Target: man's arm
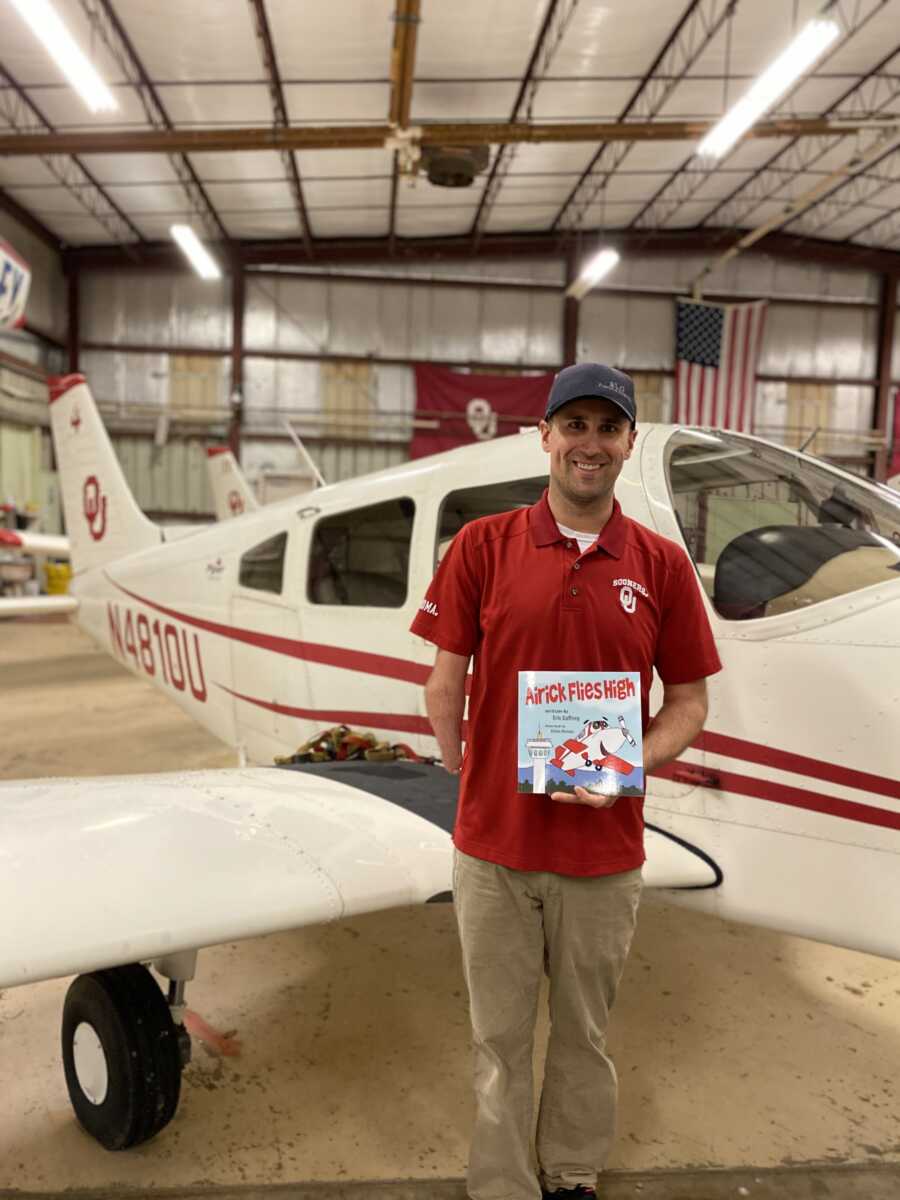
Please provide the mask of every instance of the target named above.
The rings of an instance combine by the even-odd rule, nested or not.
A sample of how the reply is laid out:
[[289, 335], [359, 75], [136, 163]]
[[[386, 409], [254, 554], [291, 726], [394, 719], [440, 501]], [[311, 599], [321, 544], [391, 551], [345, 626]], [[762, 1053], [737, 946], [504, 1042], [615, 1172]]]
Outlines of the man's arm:
[[700, 732], [706, 719], [708, 704], [706, 679], [702, 678], [688, 683], [664, 685], [663, 704], [651, 722], [643, 741], [644, 769], [646, 774], [677, 757], [694, 739]]
[[461, 731], [465, 702], [465, 688], [469, 657], [438, 649], [434, 667], [425, 686], [426, 711], [440, 748], [443, 764], [446, 770], [454, 774], [459, 771], [462, 762]]
[[[663, 704], [651, 722], [643, 741], [644, 770], [646, 775], [665, 763], [677, 757], [694, 739], [701, 730], [706, 719], [708, 704], [706, 678], [679, 684], [664, 684]], [[593, 794], [581, 787], [576, 787], [574, 797], [564, 792], [553, 793], [551, 798], [560, 802], [581, 803], [596, 807], [610, 807], [617, 798]]]

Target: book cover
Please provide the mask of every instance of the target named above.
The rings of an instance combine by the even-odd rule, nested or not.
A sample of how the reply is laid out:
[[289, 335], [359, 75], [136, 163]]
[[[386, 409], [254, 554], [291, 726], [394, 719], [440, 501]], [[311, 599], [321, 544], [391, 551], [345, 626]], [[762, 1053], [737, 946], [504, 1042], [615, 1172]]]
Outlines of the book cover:
[[644, 795], [640, 682], [639, 672], [578, 672], [524, 671], [518, 672], [518, 791], [548, 794], [558, 791], [574, 792], [576, 785], [607, 796]]

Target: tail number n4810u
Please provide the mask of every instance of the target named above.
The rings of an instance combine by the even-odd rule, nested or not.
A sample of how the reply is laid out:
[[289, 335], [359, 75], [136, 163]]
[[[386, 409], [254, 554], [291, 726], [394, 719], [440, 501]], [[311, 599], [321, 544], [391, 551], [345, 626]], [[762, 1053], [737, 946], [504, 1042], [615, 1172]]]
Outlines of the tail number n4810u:
[[149, 618], [142, 612], [133, 613], [129, 607], [107, 603], [111, 648], [122, 661], [133, 661], [135, 668], [150, 677], [156, 677], [158, 668], [164, 682], [177, 691], [184, 692], [188, 687], [195, 700], [206, 703], [207, 691], [198, 635], [193, 633], [193, 646], [188, 632], [176, 623]]

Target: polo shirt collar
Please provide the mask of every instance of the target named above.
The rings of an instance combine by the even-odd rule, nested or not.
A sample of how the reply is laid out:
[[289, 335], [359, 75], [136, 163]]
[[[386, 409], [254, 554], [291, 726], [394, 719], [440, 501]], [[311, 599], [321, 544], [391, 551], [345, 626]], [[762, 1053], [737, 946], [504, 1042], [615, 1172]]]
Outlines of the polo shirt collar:
[[[549, 506], [547, 488], [541, 499], [529, 509], [529, 526], [532, 539], [536, 547], [542, 547], [558, 541], [567, 540], [560, 531], [556, 520]], [[614, 499], [611, 517], [599, 535], [595, 544], [597, 548], [617, 559], [622, 557], [625, 545], [627, 529], [627, 520], [622, 512], [618, 501]]]

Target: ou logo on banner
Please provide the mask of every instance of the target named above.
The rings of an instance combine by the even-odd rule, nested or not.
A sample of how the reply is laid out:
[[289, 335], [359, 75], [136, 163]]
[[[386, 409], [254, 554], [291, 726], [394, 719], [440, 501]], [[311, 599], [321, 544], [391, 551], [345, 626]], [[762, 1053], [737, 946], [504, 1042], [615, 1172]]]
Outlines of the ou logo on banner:
[[100, 487], [97, 477], [92, 475], [85, 480], [83, 491], [83, 509], [91, 537], [95, 541], [101, 540], [106, 532], [107, 502], [107, 497], [101, 493]]
[[238, 516], [244, 512], [244, 503], [241, 496], [236, 490], [231, 490], [228, 495], [228, 502], [230, 510], [233, 516]]
[[474, 398], [468, 402], [466, 410], [466, 419], [472, 434], [479, 440], [489, 440], [496, 436], [497, 430], [497, 414], [486, 399]]

